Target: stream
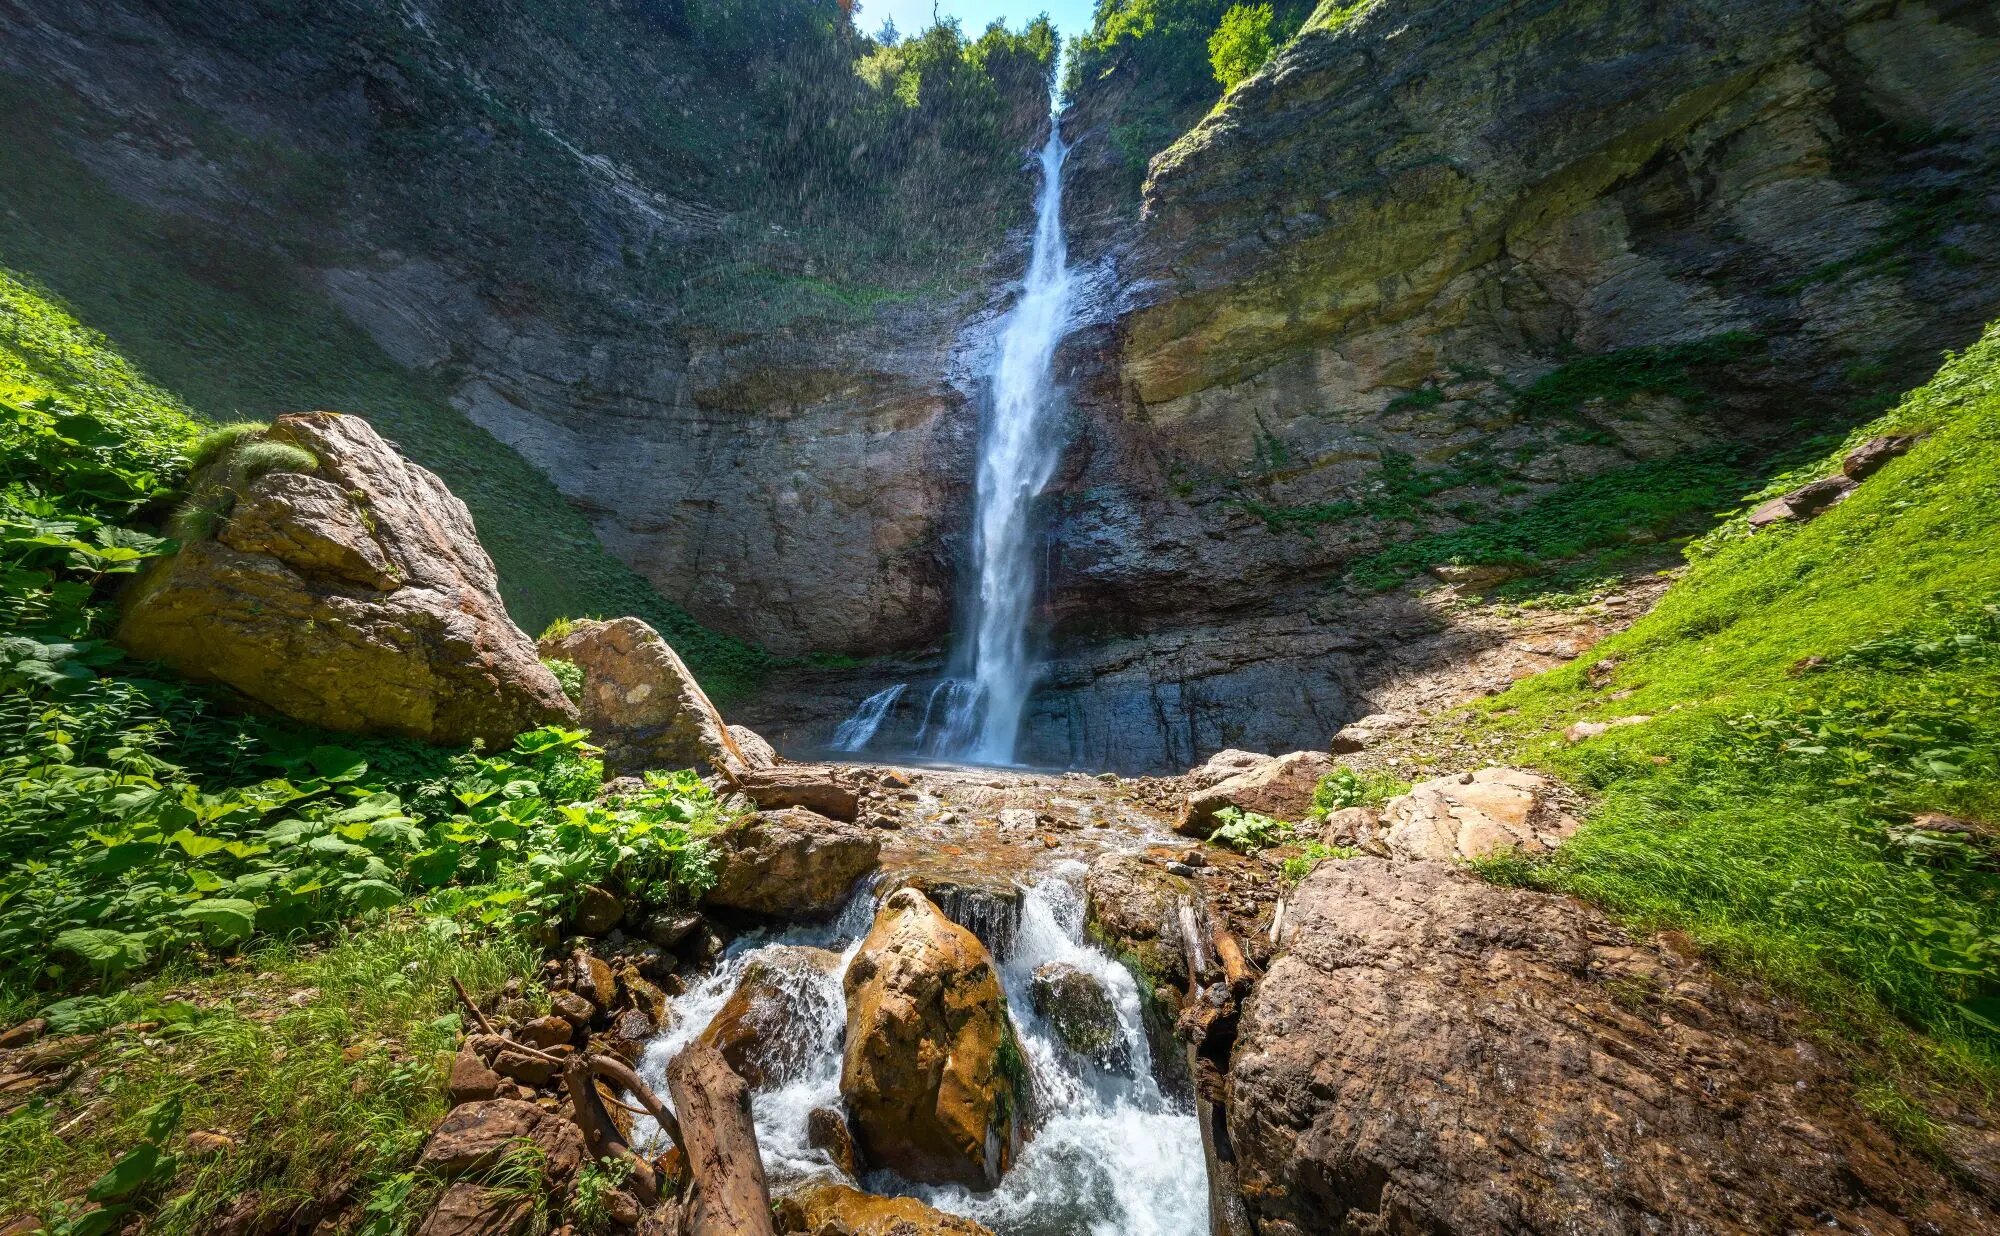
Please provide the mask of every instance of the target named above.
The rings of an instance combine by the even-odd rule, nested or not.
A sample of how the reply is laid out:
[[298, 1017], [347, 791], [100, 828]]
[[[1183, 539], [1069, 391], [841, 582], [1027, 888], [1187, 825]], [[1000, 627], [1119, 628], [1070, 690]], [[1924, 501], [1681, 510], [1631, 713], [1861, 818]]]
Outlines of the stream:
[[[1025, 890], [1019, 922], [997, 964], [1016, 1029], [1032, 1072], [1037, 1118], [1033, 1133], [997, 1189], [982, 1195], [957, 1186], [915, 1185], [880, 1170], [855, 1183], [873, 1193], [916, 1196], [934, 1207], [982, 1222], [1000, 1236], [1197, 1236], [1208, 1231], [1208, 1189], [1199, 1132], [1191, 1112], [1162, 1094], [1154, 1079], [1136, 983], [1121, 964], [1083, 940], [1082, 862], [1062, 862]], [[807, 1119], [814, 1107], [841, 1107], [839, 1080], [846, 1018], [841, 976], [872, 922], [879, 895], [864, 887], [833, 922], [737, 938], [711, 973], [673, 1002], [669, 1028], [651, 1044], [640, 1065], [641, 1074], [664, 1096], [666, 1062], [703, 1031], [728, 999], [748, 965], [779, 946], [803, 945], [839, 951], [843, 966], [831, 975], [798, 966], [784, 970], [797, 1007], [790, 1078], [753, 1094], [753, 1111], [765, 1167], [774, 1193], [809, 1176], [845, 1179], [826, 1154], [807, 1145]], [[1089, 972], [1111, 993], [1132, 1075], [1120, 1076], [1062, 1051], [1033, 1006], [1030, 985], [1035, 968], [1056, 960]], [[651, 1121], [640, 1121], [640, 1139], [658, 1134]]]

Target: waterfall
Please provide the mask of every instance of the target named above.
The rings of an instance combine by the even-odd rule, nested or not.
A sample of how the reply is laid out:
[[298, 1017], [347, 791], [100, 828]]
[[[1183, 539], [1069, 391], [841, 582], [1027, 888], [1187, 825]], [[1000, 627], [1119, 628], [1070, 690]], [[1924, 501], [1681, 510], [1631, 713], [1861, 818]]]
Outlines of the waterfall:
[[[992, 409], [981, 436], [975, 488], [969, 628], [959, 632], [953, 675], [932, 688], [915, 746], [923, 753], [990, 764], [1013, 764], [1023, 716], [1036, 673], [1030, 650], [1029, 625], [1035, 598], [1037, 557], [1031, 520], [1033, 502], [1052, 477], [1061, 444], [1050, 422], [1053, 356], [1069, 321], [1072, 282], [1061, 219], [1062, 167], [1067, 152], [1054, 119], [1039, 158], [1041, 177], [1029, 265], [1019, 300], [1001, 322], [990, 377]], [[832, 744], [837, 751], [859, 752], [870, 742], [904, 687], [900, 685], [868, 697], [837, 729]], [[931, 713], [942, 692], [943, 718], [933, 727]]]
[[[887, 1172], [875, 1171], [857, 1184], [873, 1193], [915, 1195], [931, 1205], [981, 1222], [1001, 1236], [1188, 1236], [1209, 1231], [1206, 1167], [1199, 1131], [1190, 1112], [1164, 1095], [1154, 1081], [1138, 986], [1122, 965], [1084, 940], [1082, 879], [1085, 865], [1072, 859], [1023, 890], [1011, 950], [996, 963], [1034, 1087], [1035, 1130], [997, 1189], [983, 1194], [954, 1186], [915, 1186]], [[835, 922], [769, 936], [757, 932], [734, 941], [715, 970], [673, 1001], [668, 1027], [644, 1054], [639, 1070], [662, 1096], [666, 1062], [707, 1027], [751, 963], [773, 946], [808, 944], [842, 953], [841, 967], [830, 974], [797, 967], [785, 973], [795, 1012], [786, 1043], [801, 1061], [787, 1077], [753, 1093], [752, 1106], [759, 1144], [774, 1190], [813, 1175], [843, 1179], [829, 1157], [809, 1144], [806, 1125], [814, 1107], [840, 1107], [839, 1079], [846, 1018], [841, 976], [872, 922], [878, 890], [859, 891]], [[1128, 1068], [1109, 1070], [1066, 1053], [1032, 1005], [1033, 971], [1052, 960], [1067, 963], [1089, 973], [1110, 994]], [[651, 1119], [640, 1119], [634, 1133], [641, 1145], [660, 1136]]]
[[966, 717], [947, 725], [947, 734], [959, 744], [943, 753], [985, 763], [1014, 763], [1020, 728], [1034, 676], [1028, 628], [1035, 597], [1036, 557], [1031, 519], [1033, 502], [1053, 474], [1061, 446], [1050, 422], [1053, 355], [1068, 323], [1071, 283], [1061, 217], [1063, 147], [1059, 124], [1054, 122], [1040, 157], [1041, 181], [1030, 260], [1021, 297], [1002, 323], [991, 378], [993, 407], [980, 444], [975, 503], [973, 553], [976, 590], [972, 596], [970, 641], [962, 641], [969, 655], [972, 690], [960, 693]]
[[846, 752], [859, 752], [872, 740], [890, 709], [907, 689], [907, 683], [899, 683], [867, 697], [857, 709], [855, 713], [836, 728], [832, 743], [834, 750]]

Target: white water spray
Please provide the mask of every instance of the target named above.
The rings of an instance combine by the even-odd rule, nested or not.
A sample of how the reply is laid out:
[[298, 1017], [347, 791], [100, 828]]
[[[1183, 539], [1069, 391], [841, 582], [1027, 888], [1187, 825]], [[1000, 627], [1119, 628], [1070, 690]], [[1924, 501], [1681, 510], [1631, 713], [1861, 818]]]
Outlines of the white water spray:
[[[980, 441], [975, 493], [969, 630], [961, 632], [952, 676], [931, 690], [916, 746], [927, 754], [991, 764], [1015, 763], [1019, 733], [1035, 675], [1028, 630], [1036, 593], [1036, 558], [1031, 514], [1034, 501], [1049, 481], [1058, 462], [1060, 442], [1051, 422], [1053, 356], [1069, 322], [1072, 284], [1061, 217], [1062, 169], [1067, 152], [1055, 121], [1040, 157], [1041, 179], [1029, 265], [1019, 301], [1002, 320], [990, 377], [993, 409]], [[868, 744], [901, 691], [892, 687], [869, 698], [835, 731], [834, 748], [857, 752]], [[932, 711], [942, 703], [942, 715], [933, 722]]]
[[[975, 1219], [1002, 1236], [1192, 1236], [1209, 1231], [1206, 1163], [1193, 1116], [1162, 1094], [1153, 1079], [1137, 984], [1121, 964], [1083, 941], [1082, 863], [1069, 861], [1026, 890], [1012, 944], [997, 965], [1030, 1071], [1038, 1116], [1034, 1132], [997, 1188], [984, 1194], [952, 1186], [913, 1186], [888, 1172], [873, 1172], [859, 1185], [875, 1193], [915, 1195], [940, 1209]], [[752, 1094], [753, 1116], [766, 1169], [775, 1192], [810, 1176], [844, 1179], [827, 1154], [808, 1145], [807, 1122], [814, 1107], [841, 1107], [839, 1081], [846, 1014], [840, 978], [871, 923], [878, 897], [864, 888], [833, 924], [795, 929], [778, 937], [752, 935], [735, 941], [716, 970], [673, 1001], [670, 1028], [648, 1048], [639, 1070], [663, 1096], [665, 1063], [706, 1028], [752, 963], [786, 945], [808, 944], [842, 952], [842, 964], [830, 974], [796, 965], [782, 967], [791, 1010], [785, 1054], [796, 1062], [785, 1077]], [[1128, 1070], [1108, 1070], [1067, 1053], [1034, 1010], [1030, 987], [1034, 970], [1050, 960], [1064, 962], [1090, 973], [1111, 995]], [[659, 1136], [656, 1125], [642, 1118], [635, 1131], [641, 1141]]]
[[977, 720], [947, 728], [963, 745], [948, 753], [983, 763], [1012, 764], [1035, 671], [1030, 658], [1028, 626], [1035, 598], [1036, 566], [1031, 521], [1032, 504], [1054, 473], [1061, 445], [1050, 423], [1053, 356], [1069, 320], [1071, 281], [1061, 217], [1062, 168], [1066, 153], [1058, 123], [1053, 124], [1040, 158], [1042, 176], [1030, 262], [1021, 298], [1003, 322], [992, 375], [993, 412], [981, 441], [976, 490], [973, 552], [976, 576], [970, 649], [972, 691], [961, 693]]

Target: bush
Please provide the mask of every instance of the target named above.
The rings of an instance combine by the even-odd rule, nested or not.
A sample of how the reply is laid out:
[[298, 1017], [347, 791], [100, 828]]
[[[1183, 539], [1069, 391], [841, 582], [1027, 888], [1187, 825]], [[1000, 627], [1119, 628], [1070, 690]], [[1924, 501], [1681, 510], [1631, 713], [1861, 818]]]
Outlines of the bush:
[[1251, 75], [1269, 59], [1275, 49], [1271, 34], [1273, 12], [1269, 3], [1253, 5], [1237, 5], [1226, 12], [1208, 42], [1209, 58], [1215, 78], [1226, 91]]

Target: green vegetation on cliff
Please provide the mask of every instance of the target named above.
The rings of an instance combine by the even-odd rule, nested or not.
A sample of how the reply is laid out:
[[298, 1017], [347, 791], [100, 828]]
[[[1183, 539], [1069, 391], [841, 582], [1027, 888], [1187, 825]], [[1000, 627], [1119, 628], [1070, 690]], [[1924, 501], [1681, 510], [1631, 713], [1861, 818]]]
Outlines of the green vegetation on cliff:
[[[1865, 1032], [1888, 1013], [1928, 1032], [1992, 1083], [2000, 1075], [2000, 390], [2000, 326], [1844, 446], [1881, 434], [1924, 433], [1922, 441], [1807, 524], [1780, 524], [1752, 535], [1740, 514], [1690, 548], [1691, 567], [1651, 614], [1574, 665], [1523, 683], [1481, 707], [1484, 727], [1517, 740], [1520, 756], [1588, 788], [1595, 800], [1582, 833], [1547, 862], [1499, 864], [1498, 875], [1595, 899], [1649, 927], [1683, 930], [1710, 952], [1769, 975]], [[1576, 744], [1557, 736], [1573, 720], [1650, 717]], [[1772, 482], [1767, 495], [1840, 470], [1839, 450]]]

